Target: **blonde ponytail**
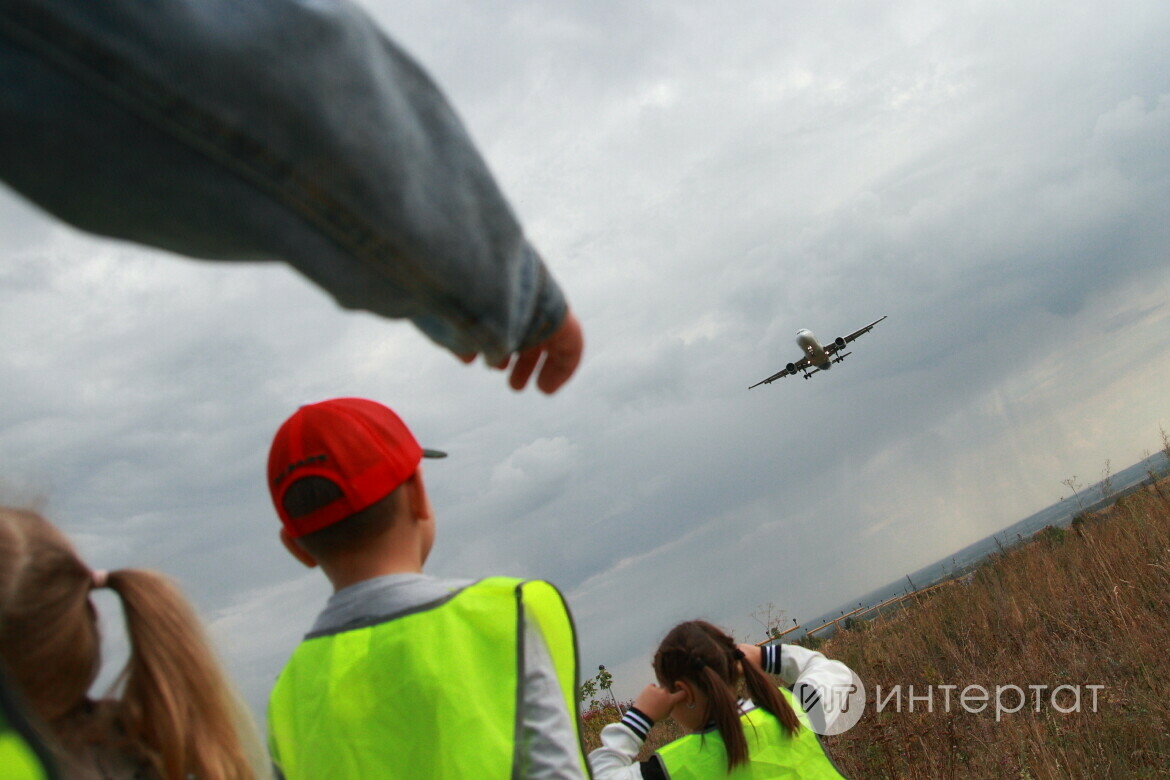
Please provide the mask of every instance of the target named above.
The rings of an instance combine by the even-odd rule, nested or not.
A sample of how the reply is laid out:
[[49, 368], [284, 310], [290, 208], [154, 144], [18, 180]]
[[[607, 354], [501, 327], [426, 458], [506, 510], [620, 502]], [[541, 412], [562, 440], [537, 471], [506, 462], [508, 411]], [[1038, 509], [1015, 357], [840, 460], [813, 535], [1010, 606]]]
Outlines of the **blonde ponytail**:
[[93, 606], [89, 601], [90, 577], [89, 570], [77, 557], [63, 535], [33, 512], [0, 507], [0, 656], [11, 678], [39, 720], [50, 728], [68, 716], [86, 699], [86, 694], [98, 674], [100, 641]]
[[[162, 780], [249, 780], [265, 772], [255, 767], [257, 751], [244, 748], [256, 731], [218, 664], [193, 609], [170, 580], [154, 572], [130, 569], [93, 573], [78, 558], [64, 536], [37, 514], [0, 507], [0, 657], [37, 716], [46, 724], [61, 747], [104, 742], [113, 749], [125, 749], [152, 764]], [[110, 698], [95, 705], [86, 696], [100, 668], [96, 613], [88, 596], [91, 588], [106, 586], [121, 599], [130, 645], [128, 662], [111, 689]], [[109, 719], [112, 728], [95, 729], [95, 722]]]
[[130, 643], [130, 657], [114, 688], [121, 687], [122, 721], [128, 737], [141, 744], [151, 746], [160, 776], [167, 778], [199, 777], [232, 780], [251, 776], [236, 729], [235, 700], [204, 635], [196, 614], [170, 580], [154, 572], [127, 569], [110, 572], [107, 586], [121, 597]]

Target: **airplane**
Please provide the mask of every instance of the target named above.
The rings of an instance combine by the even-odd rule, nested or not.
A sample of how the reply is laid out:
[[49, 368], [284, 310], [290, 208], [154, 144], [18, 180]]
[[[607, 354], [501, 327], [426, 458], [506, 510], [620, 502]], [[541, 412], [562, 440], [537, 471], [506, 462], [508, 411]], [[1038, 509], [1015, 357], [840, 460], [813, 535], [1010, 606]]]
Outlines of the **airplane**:
[[[796, 342], [806, 354], [794, 363], [788, 363], [784, 369], [762, 381], [750, 386], [749, 390], [762, 384], [767, 384], [791, 374], [801, 371], [806, 380], [819, 371], [828, 371], [833, 363], [839, 363], [852, 352], [837, 354], [850, 343], [870, 330], [888, 316], [887, 315], [844, 337], [838, 337], [832, 342], [822, 347], [810, 330], [802, 329], [797, 332]], [[815, 367], [809, 372], [809, 366]]]

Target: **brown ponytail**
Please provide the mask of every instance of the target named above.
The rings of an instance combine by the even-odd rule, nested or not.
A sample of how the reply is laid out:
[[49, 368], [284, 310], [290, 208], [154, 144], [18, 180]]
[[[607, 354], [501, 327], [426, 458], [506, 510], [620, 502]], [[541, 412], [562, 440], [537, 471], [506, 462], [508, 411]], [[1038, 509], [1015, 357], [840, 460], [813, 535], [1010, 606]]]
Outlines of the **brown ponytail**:
[[[237, 729], [246, 725], [246, 717], [236, 705], [233, 691], [218, 666], [193, 610], [171, 582], [157, 573], [120, 569], [97, 579], [121, 598], [129, 637], [130, 657], [110, 692], [121, 690], [121, 695], [96, 708], [86, 695], [101, 668], [96, 613], [89, 597], [95, 575], [82, 563], [63, 534], [35, 513], [0, 507], [0, 657], [30, 706], [62, 747], [97, 741], [127, 747], [154, 767], [159, 778], [174, 780], [195, 776], [203, 780], [239, 780], [255, 777]], [[97, 712], [117, 724], [113, 733], [95, 734], [94, 719], [85, 714]]]
[[747, 742], [744, 734], [736, 688], [739, 678], [743, 676], [748, 692], [755, 703], [775, 716], [787, 733], [795, 733], [800, 725], [795, 712], [763, 672], [750, 663], [742, 662], [742, 657], [733, 638], [706, 621], [688, 621], [673, 628], [663, 640], [655, 656], [654, 666], [661, 685], [671, 687], [680, 680], [686, 680], [704, 692], [708, 702], [704, 720], [714, 722], [723, 740], [728, 756], [728, 773], [750, 760]]
[[754, 703], [774, 715], [789, 734], [796, 734], [800, 728], [800, 722], [796, 713], [788, 701], [764, 672], [752, 663], [743, 660], [738, 666], [743, 675], [748, 694]]

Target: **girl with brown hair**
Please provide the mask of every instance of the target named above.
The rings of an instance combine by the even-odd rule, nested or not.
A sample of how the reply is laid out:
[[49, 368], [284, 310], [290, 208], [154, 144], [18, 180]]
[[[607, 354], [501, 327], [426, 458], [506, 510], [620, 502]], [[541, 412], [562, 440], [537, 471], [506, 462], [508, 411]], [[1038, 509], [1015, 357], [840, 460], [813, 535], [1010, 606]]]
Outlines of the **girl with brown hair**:
[[[141, 778], [145, 780], [235, 780], [256, 777], [263, 755], [250, 720], [214, 658], [192, 608], [170, 581], [158, 574], [142, 570], [92, 571], [81, 561], [64, 535], [36, 513], [0, 506], [0, 658], [14, 687], [53, 749], [64, 778]], [[96, 588], [108, 588], [120, 596], [129, 638], [129, 660], [111, 689], [121, 695], [96, 701], [87, 695], [101, 668], [97, 614], [89, 593]]]
[[[828, 691], [853, 679], [849, 668], [814, 651], [791, 645], [760, 647], [739, 643], [712, 624], [697, 620], [680, 623], [662, 640], [652, 663], [659, 683], [646, 686], [619, 723], [607, 725], [601, 733], [602, 746], [588, 756], [595, 780], [629, 780], [743, 778], [841, 778], [809, 726], [809, 720], [789, 690], [777, 688], [764, 671], [780, 675], [795, 686]], [[669, 715], [690, 734], [659, 749], [647, 761], [633, 763], [654, 723]], [[740, 699], [736, 691], [742, 682], [751, 699]]]

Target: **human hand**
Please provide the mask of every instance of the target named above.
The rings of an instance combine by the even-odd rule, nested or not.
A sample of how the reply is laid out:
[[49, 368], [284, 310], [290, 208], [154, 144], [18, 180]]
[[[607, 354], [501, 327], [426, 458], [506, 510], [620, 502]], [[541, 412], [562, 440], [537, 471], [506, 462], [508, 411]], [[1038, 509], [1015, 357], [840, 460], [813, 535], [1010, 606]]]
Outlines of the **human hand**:
[[642, 712], [653, 721], [657, 722], [668, 716], [675, 706], [685, 698], [686, 694], [681, 688], [675, 692], [671, 692], [655, 684], [649, 684], [642, 691], [632, 705]]
[[[509, 356], [493, 367], [506, 371], [511, 364], [509, 384], [515, 391], [523, 390], [543, 356], [543, 361], [537, 376], [537, 387], [546, 394], [553, 394], [572, 376], [580, 361], [584, 348], [583, 332], [580, 324], [571, 310], [567, 310], [560, 327], [545, 341]], [[457, 356], [466, 364], [475, 360], [475, 354]]]
[[744, 660], [763, 670], [763, 648], [752, 644], [744, 644], [742, 643], [737, 645], [738, 649], [744, 654]]

